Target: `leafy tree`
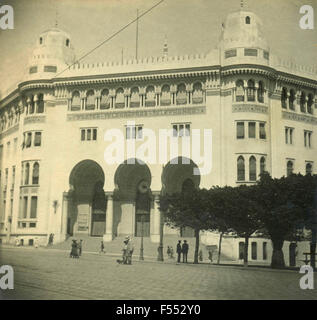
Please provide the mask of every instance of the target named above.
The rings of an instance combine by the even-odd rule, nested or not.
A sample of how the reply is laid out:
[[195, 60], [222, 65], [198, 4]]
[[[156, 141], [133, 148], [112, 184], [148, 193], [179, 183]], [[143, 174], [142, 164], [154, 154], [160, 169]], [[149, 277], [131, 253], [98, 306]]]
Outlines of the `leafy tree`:
[[213, 228], [211, 217], [208, 206], [208, 190], [204, 189], [194, 189], [189, 192], [176, 193], [172, 195], [160, 195], [160, 210], [163, 211], [165, 216], [167, 225], [175, 228], [190, 227], [194, 229], [195, 235], [195, 244], [194, 263], [198, 265], [199, 241], [199, 233], [203, 230], [209, 230]]
[[298, 227], [303, 225], [308, 216], [308, 212], [313, 209], [313, 203], [316, 179], [311, 176], [293, 175], [287, 177], [283, 177], [279, 179], [272, 179], [268, 173], [263, 173], [259, 183], [260, 192], [257, 200], [264, 210], [259, 212], [260, 218], [269, 234], [273, 245], [273, 252], [271, 266], [273, 268], [281, 268], [285, 267], [284, 258], [282, 248], [285, 240], [291, 240], [296, 238], [296, 231]]
[[226, 187], [223, 189], [224, 195], [224, 201], [223, 206], [225, 214], [224, 217], [227, 227], [234, 231], [238, 236], [244, 238], [245, 242], [244, 249], [244, 265], [248, 266], [248, 251], [249, 239], [252, 234], [263, 227], [263, 225], [259, 218], [259, 212], [263, 210], [261, 206], [257, 202], [258, 193], [260, 192], [258, 186], [247, 186], [243, 185], [238, 187]]

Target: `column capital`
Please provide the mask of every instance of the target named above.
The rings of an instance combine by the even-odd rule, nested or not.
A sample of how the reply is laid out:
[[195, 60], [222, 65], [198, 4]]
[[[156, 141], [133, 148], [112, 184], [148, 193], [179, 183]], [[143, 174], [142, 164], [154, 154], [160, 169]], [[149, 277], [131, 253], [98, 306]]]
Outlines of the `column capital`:
[[105, 191], [105, 195], [108, 199], [110, 199], [108, 198], [113, 199], [113, 193], [114, 195], [113, 191]]

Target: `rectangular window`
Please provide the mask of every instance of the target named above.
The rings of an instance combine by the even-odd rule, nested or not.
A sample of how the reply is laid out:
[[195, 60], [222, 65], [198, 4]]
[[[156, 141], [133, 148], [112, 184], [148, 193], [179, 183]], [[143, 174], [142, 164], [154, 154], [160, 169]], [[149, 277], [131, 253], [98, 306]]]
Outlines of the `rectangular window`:
[[37, 214], [37, 198], [36, 196], [32, 196], [31, 199], [31, 207], [30, 218], [36, 218]]
[[267, 242], [263, 242], [263, 260], [267, 260]]
[[294, 128], [291, 128], [285, 127], [285, 143], [288, 144], [293, 144], [293, 140]]
[[244, 137], [244, 122], [237, 122], [237, 139], [244, 139], [245, 135]]
[[312, 132], [310, 131], [306, 131], [305, 129], [304, 134], [304, 146], [308, 148], [311, 148], [311, 140]]
[[126, 139], [135, 139], [140, 140], [138, 139], [143, 139], [143, 126], [141, 125], [137, 125], [139, 126], [127, 126], [126, 129]]
[[87, 141], [90, 141], [91, 139], [91, 129], [87, 129]]
[[247, 56], [257, 56], [258, 52], [257, 53], [257, 49], [244, 49], [244, 55]]
[[41, 132], [35, 132], [34, 139], [34, 146], [41, 146]]
[[229, 50], [225, 51], [225, 56], [226, 60], [228, 58], [237, 56], [237, 50], [235, 49], [231, 49], [233, 50]]
[[293, 128], [289, 128], [289, 143], [292, 144], [293, 144], [293, 133], [294, 129]]
[[256, 242], [252, 242], [251, 247], [251, 256], [252, 260], [257, 260], [257, 244]]
[[256, 123], [254, 122], [249, 122], [248, 125], [249, 138], [255, 138], [256, 136]]
[[27, 148], [31, 147], [32, 137], [32, 132], [28, 132], [26, 138], [26, 145], [25, 143], [26, 148]]
[[93, 140], [96, 141], [97, 139], [97, 130], [95, 127], [93, 130]]
[[264, 59], [265, 59], [269, 60], [269, 52], [267, 51], [263, 51], [263, 55]]
[[85, 139], [85, 131], [83, 128], [81, 131], [81, 141], [84, 141]]
[[190, 124], [188, 123], [183, 123], [181, 124], [174, 124], [172, 125], [173, 129], [173, 137], [189, 137], [190, 135]]
[[27, 212], [28, 202], [28, 198], [29, 197], [25, 196], [23, 198], [23, 217], [24, 219], [27, 218]]
[[260, 123], [259, 126], [259, 135], [260, 139], [266, 139], [266, 136], [265, 123]]
[[14, 187], [15, 181], [15, 173], [16, 167], [14, 166], [12, 166], [12, 189]]
[[5, 183], [4, 181], [5, 187], [6, 187], [8, 183], [8, 168], [6, 168], [5, 171]]
[[285, 143], [288, 144], [288, 128], [285, 128]]

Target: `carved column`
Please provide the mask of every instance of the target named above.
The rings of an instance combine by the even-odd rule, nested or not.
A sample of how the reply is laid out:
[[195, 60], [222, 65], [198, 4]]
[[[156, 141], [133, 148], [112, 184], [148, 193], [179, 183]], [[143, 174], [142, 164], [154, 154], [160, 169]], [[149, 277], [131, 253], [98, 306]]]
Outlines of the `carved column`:
[[159, 192], [155, 193], [153, 192], [154, 199], [153, 208], [151, 211], [151, 217], [150, 217], [153, 222], [151, 223], [152, 227], [151, 233], [150, 238], [151, 236], [151, 242], [158, 243], [160, 242], [160, 231], [161, 217], [161, 213], [159, 209], [159, 202], [158, 204], [159, 198]]
[[63, 192], [63, 198], [62, 209], [61, 230], [62, 240], [66, 240], [67, 236], [67, 229], [68, 213], [69, 201], [69, 197], [68, 192]]

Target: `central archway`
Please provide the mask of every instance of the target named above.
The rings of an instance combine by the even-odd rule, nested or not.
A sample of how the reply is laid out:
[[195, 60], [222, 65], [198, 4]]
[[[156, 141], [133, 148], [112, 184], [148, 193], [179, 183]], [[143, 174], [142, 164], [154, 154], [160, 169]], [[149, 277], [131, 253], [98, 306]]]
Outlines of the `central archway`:
[[146, 237], [150, 236], [150, 216], [152, 201], [150, 186], [151, 184], [151, 173], [149, 167], [144, 163], [138, 159], [129, 159], [124, 162], [117, 168], [114, 179], [117, 190], [116, 195], [118, 206], [116, 209], [114, 227], [115, 225], [115, 233], [128, 234], [133, 234], [137, 237], [144, 235]]
[[88, 159], [82, 161], [75, 165], [70, 174], [69, 181], [72, 204], [71, 212], [68, 219], [68, 228], [71, 234], [76, 233], [85, 233], [94, 236], [101, 236], [105, 233], [106, 213], [106, 200], [103, 188], [105, 182], [105, 178], [103, 170], [97, 162]]

